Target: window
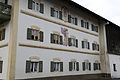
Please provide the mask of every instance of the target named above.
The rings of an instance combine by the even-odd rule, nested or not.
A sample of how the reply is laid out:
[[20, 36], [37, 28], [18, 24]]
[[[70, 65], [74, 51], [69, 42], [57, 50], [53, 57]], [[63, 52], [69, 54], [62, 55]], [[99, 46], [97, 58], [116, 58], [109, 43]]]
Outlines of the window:
[[68, 38], [68, 45], [71, 46], [78, 47], [78, 39], [77, 39], [74, 37], [70, 38]]
[[88, 29], [89, 29], [89, 22], [82, 20], [81, 21], [81, 27]]
[[3, 61], [0, 61], [0, 73], [2, 73], [3, 63]]
[[83, 62], [82, 63], [83, 71], [87, 70], [91, 70], [91, 63], [87, 60]]
[[5, 29], [1, 29], [0, 32], [0, 41], [5, 40]]
[[82, 48], [85, 49], [90, 49], [90, 44], [87, 40], [83, 40], [85, 41], [82, 41]]
[[40, 3], [35, 0], [28, 0], [28, 9], [34, 10], [43, 14], [44, 12], [44, 4], [42, 3]]
[[28, 28], [27, 31], [27, 39], [29, 40], [33, 40], [43, 42], [44, 35], [43, 31], [41, 31], [34, 29]]
[[62, 11], [55, 10], [55, 9], [51, 7], [51, 16], [54, 17], [55, 17], [62, 20]]
[[79, 62], [73, 61], [71, 62], [69, 62], [69, 71], [79, 71]]
[[78, 25], [78, 22], [77, 18], [70, 15], [68, 15], [68, 22], [73, 24]]
[[92, 24], [91, 23], [91, 27], [92, 31], [98, 32], [98, 26], [96, 26]]
[[97, 61], [96, 60], [94, 64], [93, 62], [94, 70], [101, 70], [101, 67], [99, 62]]
[[37, 72], [43, 72], [43, 61], [28, 61], [30, 60], [26, 61], [26, 73], [29, 73], [34, 72], [32, 73]]
[[99, 51], [99, 44], [96, 43], [98, 42], [94, 42], [93, 44], [92, 42], [92, 49], [98, 51]]
[[116, 64], [113, 64], [113, 71], [117, 72], [115, 71], [117, 71], [116, 67]]
[[63, 62], [57, 62], [51, 61], [51, 72], [63, 72]]
[[51, 43], [57, 44], [61, 44], [62, 46], [63, 42], [63, 37], [61, 35], [53, 33], [51, 33]]

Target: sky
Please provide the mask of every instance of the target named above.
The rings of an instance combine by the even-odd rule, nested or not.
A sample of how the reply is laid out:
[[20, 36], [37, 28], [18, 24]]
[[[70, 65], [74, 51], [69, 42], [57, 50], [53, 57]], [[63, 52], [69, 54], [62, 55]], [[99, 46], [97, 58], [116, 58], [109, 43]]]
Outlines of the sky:
[[116, 24], [120, 26], [120, 0], [74, 0], [72, 1], [76, 2], [82, 6], [97, 14], [109, 20], [110, 21], [111, 21]]

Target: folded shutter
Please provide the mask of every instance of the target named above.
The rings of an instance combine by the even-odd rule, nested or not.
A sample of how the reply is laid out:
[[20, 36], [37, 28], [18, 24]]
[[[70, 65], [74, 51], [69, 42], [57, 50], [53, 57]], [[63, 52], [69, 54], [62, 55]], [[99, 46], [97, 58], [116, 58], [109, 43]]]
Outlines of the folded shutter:
[[44, 4], [40, 3], [40, 13], [44, 13]]
[[69, 71], [72, 71], [72, 62], [69, 62]]
[[32, 33], [32, 29], [28, 28], [27, 29], [27, 39], [30, 40], [31, 40]]
[[81, 27], [84, 27], [84, 22], [85, 21], [81, 20]]
[[50, 68], [51, 72], [54, 72], [54, 63], [55, 62], [51, 61], [51, 70]]
[[95, 50], [95, 45], [96, 44], [92, 43], [92, 49]]
[[62, 19], [62, 11], [59, 11], [59, 19], [63, 20]]
[[54, 17], [54, 10], [55, 12], [54, 8], [51, 8], [51, 16]]
[[99, 44], [97, 44], [97, 51], [99, 51]]
[[28, 9], [32, 9], [32, 0], [28, 0]]
[[68, 15], [68, 22], [71, 23], [71, 15]]
[[30, 61], [26, 61], [26, 73], [29, 73], [30, 71], [30, 64], [31, 62]]
[[0, 73], [2, 73], [3, 65], [3, 61], [0, 61]]
[[76, 71], [79, 71], [79, 62], [77, 62], [76, 65]]
[[63, 72], [63, 62], [60, 62], [60, 72]]
[[50, 35], [51, 39], [51, 43], [54, 43], [54, 34], [51, 33], [51, 37]]
[[68, 45], [71, 46], [72, 46], [71, 39], [72, 38], [68, 38]]
[[39, 61], [39, 72], [43, 72], [43, 61]]
[[94, 69], [95, 71], [96, 69], [96, 63], [93, 63]]
[[91, 63], [89, 63], [89, 70], [91, 70]]
[[84, 43], [84, 41], [82, 41], [82, 48], [85, 48]]
[[63, 42], [63, 38], [64, 37], [60, 36], [60, 43], [62, 46]]
[[78, 23], [78, 21], [76, 17], [75, 19], [75, 25], [79, 24]]
[[99, 68], [99, 70], [101, 70], [101, 66], [99, 62], [98, 64]]
[[78, 47], [78, 39], [76, 39], [76, 47]]
[[85, 71], [85, 62], [82, 62], [83, 71]]
[[44, 35], [43, 31], [40, 31], [39, 35], [40, 33], [40, 42], [43, 42], [44, 36]]
[[88, 49], [90, 49], [90, 43], [88, 41]]
[[2, 40], [6, 39], [5, 38], [5, 29], [3, 29], [2, 34]]

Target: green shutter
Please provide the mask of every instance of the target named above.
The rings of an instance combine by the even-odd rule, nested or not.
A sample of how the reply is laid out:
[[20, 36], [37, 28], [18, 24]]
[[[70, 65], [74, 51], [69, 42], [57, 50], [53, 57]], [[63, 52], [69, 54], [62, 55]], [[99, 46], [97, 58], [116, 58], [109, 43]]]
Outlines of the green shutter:
[[54, 10], [55, 12], [54, 8], [51, 8], [51, 16], [54, 17]]
[[62, 11], [59, 11], [59, 19], [63, 20], [62, 19]]
[[71, 46], [72, 46], [71, 39], [72, 38], [68, 38], [68, 45]]
[[78, 47], [78, 39], [76, 39], [76, 47]]
[[60, 36], [60, 44], [63, 45], [63, 38], [64, 37]]
[[3, 61], [0, 61], [0, 73], [2, 73], [3, 65]]
[[43, 42], [44, 36], [44, 35], [43, 31], [40, 31], [40, 42]]
[[40, 13], [44, 13], [44, 4], [40, 3]]
[[76, 71], [79, 71], [79, 62], [77, 62], [76, 65]]
[[28, 9], [32, 9], [32, 0], [28, 0]]
[[51, 70], [50, 68], [51, 72], [54, 72], [54, 63], [55, 62], [51, 61]]
[[63, 62], [60, 62], [60, 72], [63, 72]]
[[39, 72], [43, 72], [43, 61], [39, 61]]
[[68, 22], [71, 23], [71, 15], [68, 15]]
[[69, 71], [72, 71], [72, 62], [69, 62]]
[[82, 66], [84, 72], [85, 70], [85, 62], [82, 62]]
[[5, 29], [3, 29], [2, 34], [2, 40], [5, 40]]
[[89, 70], [91, 70], [91, 63], [89, 63]]
[[26, 73], [32, 72], [30, 70], [30, 67], [31, 61], [26, 61]]
[[79, 24], [78, 23], [78, 21], [76, 17], [75, 19], [75, 25]]
[[32, 29], [28, 28], [27, 29], [27, 39], [30, 40], [31, 40], [32, 33]]
[[85, 21], [81, 20], [81, 27], [84, 27], [84, 22]]
[[85, 48], [84, 43], [84, 41], [82, 41], [82, 48]]

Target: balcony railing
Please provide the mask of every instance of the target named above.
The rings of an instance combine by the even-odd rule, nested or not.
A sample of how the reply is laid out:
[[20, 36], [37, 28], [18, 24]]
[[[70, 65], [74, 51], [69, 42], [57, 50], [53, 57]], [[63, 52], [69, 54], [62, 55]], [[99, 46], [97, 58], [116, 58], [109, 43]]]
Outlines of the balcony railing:
[[5, 22], [10, 20], [11, 16], [11, 6], [4, 3], [0, 2], [0, 24], [4, 23]]

